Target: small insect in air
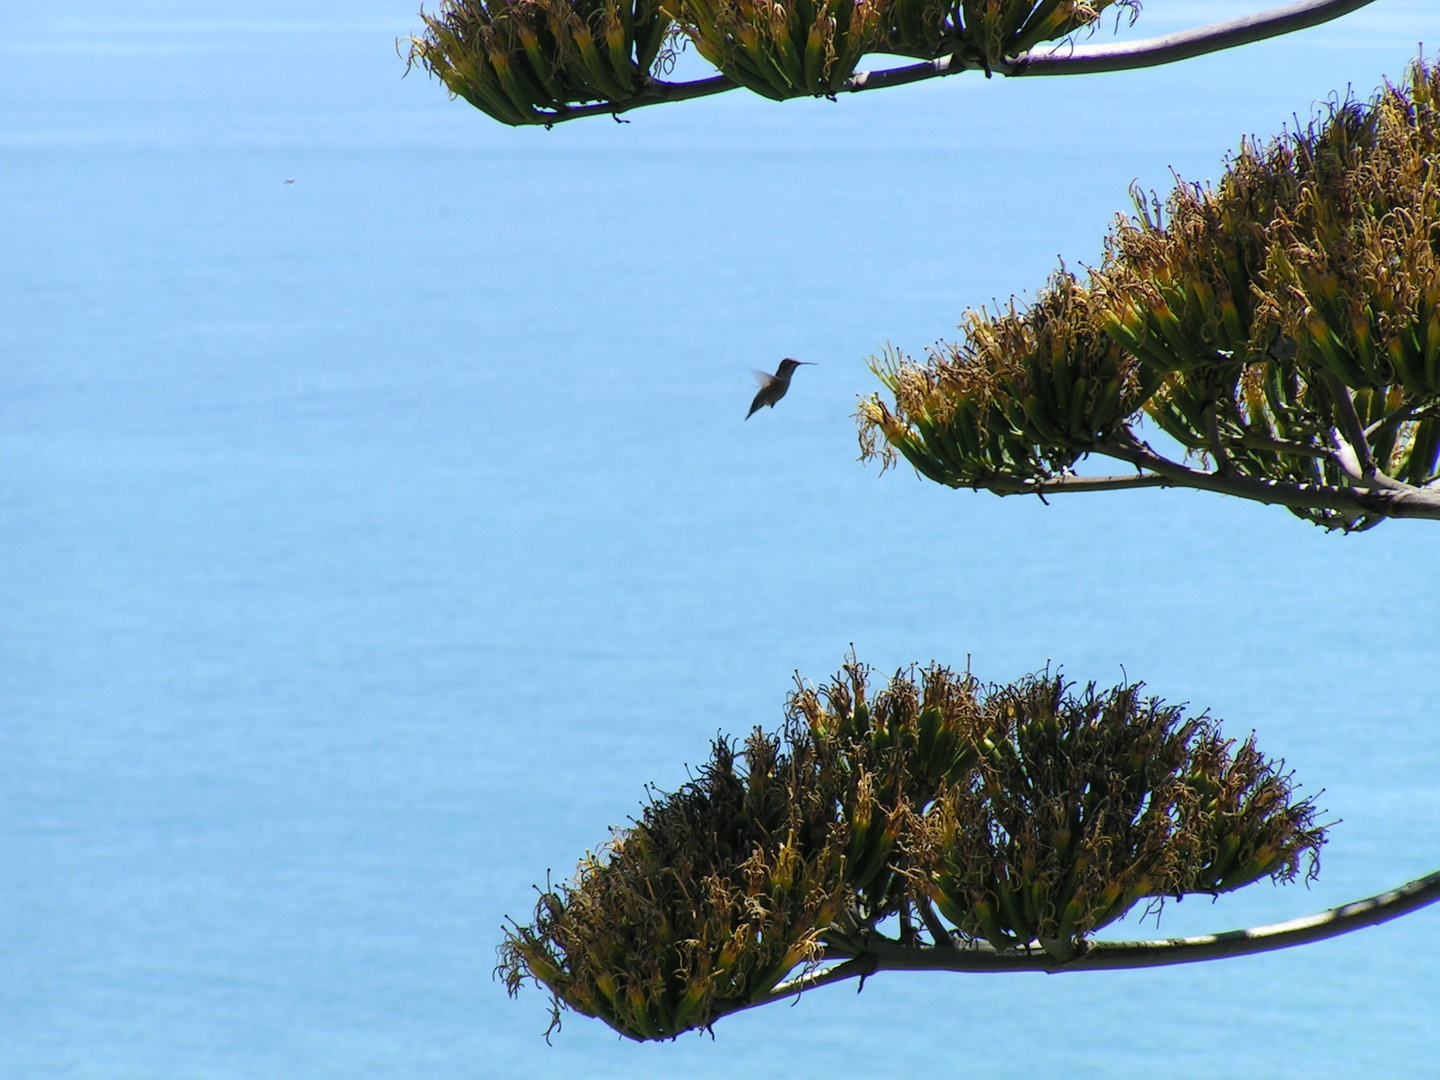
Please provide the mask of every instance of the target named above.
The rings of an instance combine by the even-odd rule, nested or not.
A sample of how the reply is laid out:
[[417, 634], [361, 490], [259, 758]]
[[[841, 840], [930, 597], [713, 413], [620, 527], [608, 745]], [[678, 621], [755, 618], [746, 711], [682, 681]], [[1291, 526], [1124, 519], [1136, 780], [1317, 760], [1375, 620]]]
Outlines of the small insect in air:
[[776, 372], [772, 375], [757, 369], [751, 369], [760, 387], [753, 400], [749, 411], [746, 415], [746, 420], [758, 410], [767, 405], [773, 407], [788, 391], [792, 375], [797, 367], [802, 365], [817, 366], [812, 362], [805, 362], [786, 357], [781, 362]]

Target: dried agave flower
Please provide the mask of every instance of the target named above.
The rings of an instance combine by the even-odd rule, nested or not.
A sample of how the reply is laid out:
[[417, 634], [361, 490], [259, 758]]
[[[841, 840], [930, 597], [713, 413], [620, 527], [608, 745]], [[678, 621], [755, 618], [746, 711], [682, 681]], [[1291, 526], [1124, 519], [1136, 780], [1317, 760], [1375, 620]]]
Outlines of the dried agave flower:
[[1175, 883], [1175, 893], [1225, 893], [1267, 876], [1278, 881], [1294, 881], [1304, 860], [1307, 880], [1316, 879], [1319, 869], [1318, 849], [1324, 843], [1324, 828], [1316, 825], [1313, 799], [1293, 801], [1293, 776], [1282, 772], [1283, 764], [1269, 761], [1257, 750], [1253, 734], [1238, 747], [1207, 724], [1190, 750], [1190, 765], [1182, 780], [1185, 795], [1177, 807], [1182, 828], [1196, 848], [1183, 861], [1184, 869]]

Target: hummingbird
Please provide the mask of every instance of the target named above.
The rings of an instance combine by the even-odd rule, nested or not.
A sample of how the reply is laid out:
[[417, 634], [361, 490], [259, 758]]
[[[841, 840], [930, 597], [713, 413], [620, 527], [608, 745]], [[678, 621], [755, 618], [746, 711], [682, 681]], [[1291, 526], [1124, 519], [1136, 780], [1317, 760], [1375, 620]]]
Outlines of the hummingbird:
[[745, 418], [747, 421], [759, 408], [767, 406], [773, 407], [788, 391], [792, 375], [797, 367], [803, 365], [815, 366], [813, 362], [804, 362], [785, 357], [781, 362], [774, 376], [753, 368], [753, 373], [760, 387]]

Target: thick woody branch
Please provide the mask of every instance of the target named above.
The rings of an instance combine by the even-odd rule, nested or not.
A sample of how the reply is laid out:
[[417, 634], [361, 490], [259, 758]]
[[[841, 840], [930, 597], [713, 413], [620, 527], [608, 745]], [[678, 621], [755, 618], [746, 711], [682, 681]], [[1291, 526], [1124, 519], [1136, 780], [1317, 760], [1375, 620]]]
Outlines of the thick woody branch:
[[1111, 442], [1096, 447], [1098, 452], [1128, 462], [1140, 470], [1160, 476], [1159, 486], [1185, 487], [1225, 494], [1269, 504], [1305, 509], [1325, 509], [1361, 516], [1376, 515], [1393, 518], [1420, 518], [1440, 520], [1440, 491], [1433, 488], [1416, 488], [1378, 473], [1371, 486], [1344, 487], [1301, 483], [1288, 483], [1242, 475], [1235, 472], [1223, 474], [1192, 469], [1163, 457], [1127, 432], [1119, 433]]
[[[1345, 487], [1281, 482], [1246, 476], [1233, 471], [1222, 473], [1193, 469], [1162, 456], [1131, 436], [1121, 436], [1096, 448], [1096, 452], [1127, 462], [1141, 470], [1134, 474], [1102, 476], [1063, 475], [1037, 480], [1011, 480], [996, 478], [976, 485], [1000, 495], [1036, 494], [1043, 495], [1162, 487], [1204, 490], [1270, 504], [1305, 509], [1324, 509], [1359, 515], [1440, 519], [1440, 489], [1412, 487], [1378, 472], [1366, 486]], [[1331, 456], [1333, 452], [1297, 444], [1246, 436], [1243, 444], [1288, 453]]]
[[844, 961], [779, 984], [769, 996], [745, 1008], [782, 999], [835, 982], [889, 970], [926, 970], [964, 973], [1037, 972], [1053, 973], [1158, 967], [1258, 954], [1315, 942], [1387, 922], [1440, 900], [1440, 875], [1440, 870], [1387, 892], [1303, 918], [1265, 926], [1195, 937], [1125, 942], [1088, 942], [1072, 960], [1060, 961], [1039, 948], [1002, 952], [983, 942], [955, 948], [908, 945], [871, 933], [854, 953], [836, 950], [830, 958]]

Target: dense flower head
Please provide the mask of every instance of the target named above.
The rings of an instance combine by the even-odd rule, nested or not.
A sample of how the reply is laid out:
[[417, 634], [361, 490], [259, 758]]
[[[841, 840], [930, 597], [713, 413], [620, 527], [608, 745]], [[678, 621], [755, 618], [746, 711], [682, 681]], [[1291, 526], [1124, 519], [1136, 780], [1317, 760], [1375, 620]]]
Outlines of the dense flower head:
[[1142, 903], [1193, 893], [1215, 895], [1260, 879], [1292, 880], [1305, 862], [1313, 876], [1324, 835], [1311, 801], [1294, 799], [1290, 777], [1247, 741], [1237, 747], [1212, 720], [1143, 696], [1139, 684], [1083, 691], [1048, 672], [996, 687], [941, 666], [900, 670], [877, 689], [870, 669], [850, 658], [836, 677], [817, 687], [798, 681], [779, 734], [754, 730], [739, 750], [723, 737], [713, 742], [710, 758], [679, 791], [657, 796], [598, 853], [586, 855], [570, 882], [543, 891], [529, 925], [512, 924], [501, 948], [500, 970], [513, 993], [530, 977], [552, 993], [556, 1024], [562, 1007], [601, 1019], [634, 1040], [669, 1038], [770, 998], [787, 975], [832, 955], [856, 956], [885, 920], [899, 919], [904, 940], [918, 915], [933, 933], [1008, 951], [1037, 946], [1064, 960], [1084, 949], [1086, 936]]

